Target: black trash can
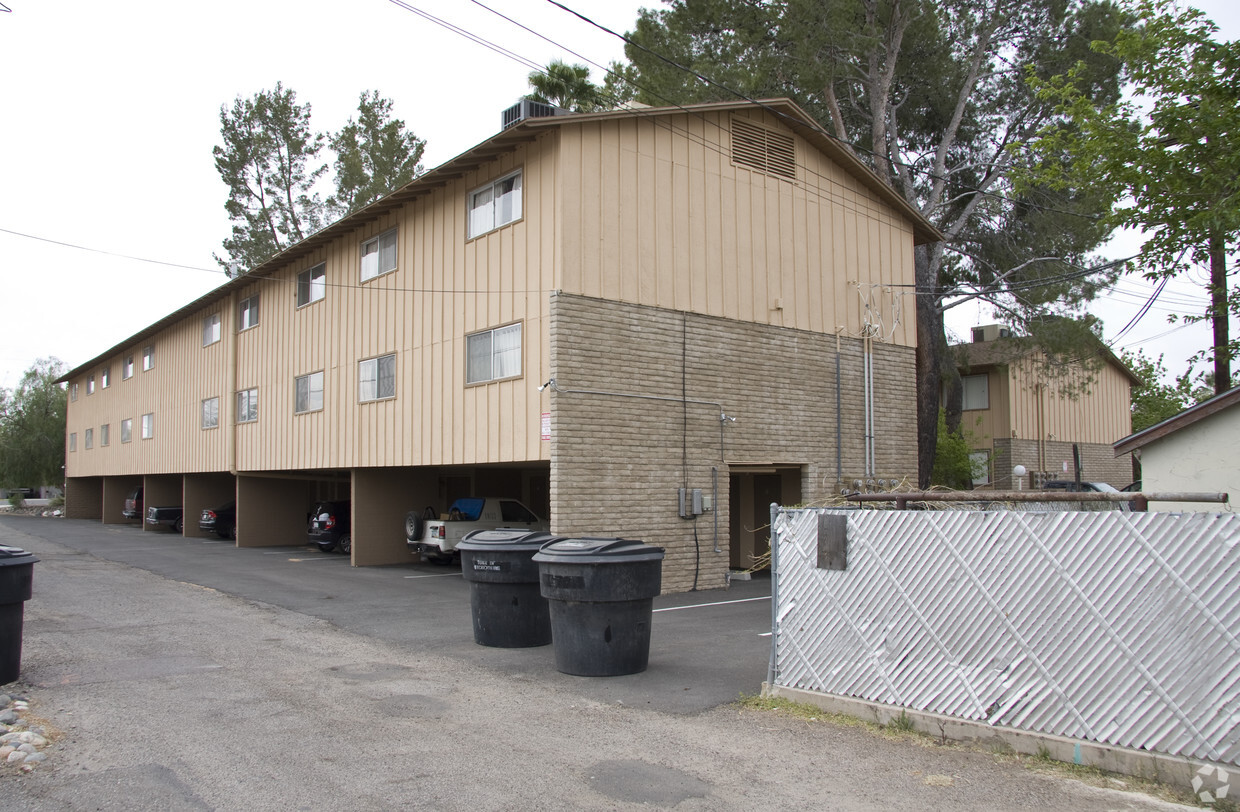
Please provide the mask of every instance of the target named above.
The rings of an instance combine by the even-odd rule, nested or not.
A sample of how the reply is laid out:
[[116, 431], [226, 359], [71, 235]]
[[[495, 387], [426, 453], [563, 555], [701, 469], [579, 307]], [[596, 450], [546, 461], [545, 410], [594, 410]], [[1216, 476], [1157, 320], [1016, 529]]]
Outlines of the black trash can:
[[475, 641], [480, 645], [507, 648], [543, 646], [553, 642], [547, 601], [540, 592], [538, 566], [531, 558], [544, 545], [562, 538], [543, 531], [501, 529], [472, 531], [455, 547], [460, 553], [463, 578], [470, 582], [471, 608]]
[[557, 670], [563, 673], [582, 676], [617, 676], [642, 672], [648, 666], [653, 598], [660, 593], [663, 549], [632, 540], [613, 538], [571, 538], [547, 543], [532, 559], [538, 563], [542, 595], [548, 600]]
[[15, 681], [19, 678], [23, 630], [24, 601], [30, 600], [32, 593], [33, 565], [39, 560], [32, 554], [15, 546], [0, 545], [0, 685]]

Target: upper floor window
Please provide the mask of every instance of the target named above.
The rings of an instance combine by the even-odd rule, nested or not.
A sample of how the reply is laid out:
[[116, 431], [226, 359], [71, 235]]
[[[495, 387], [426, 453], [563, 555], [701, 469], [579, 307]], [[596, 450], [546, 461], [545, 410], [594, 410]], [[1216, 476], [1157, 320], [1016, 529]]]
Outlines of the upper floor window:
[[323, 391], [324, 373], [320, 371], [295, 378], [295, 413], [301, 413], [319, 410], [323, 409]]
[[110, 384], [110, 367], [104, 367], [100, 373], [100, 382], [101, 388], [107, 388]]
[[104, 447], [109, 446], [110, 436], [109, 438], [110, 430], [110, 424], [102, 424], [100, 427], [100, 445]]
[[203, 318], [202, 341], [204, 347], [215, 343], [219, 341], [221, 337], [220, 315], [216, 313]]
[[78, 397], [79, 384], [75, 382], [70, 387], [70, 401], [76, 401]]
[[396, 269], [397, 255], [397, 230], [393, 229], [363, 243], [361, 247], [361, 278], [363, 282]]
[[69, 438], [69, 452], [76, 452], [77, 448], [77, 433], [70, 433]]
[[963, 394], [962, 410], [981, 410], [989, 408], [988, 384], [988, 375], [985, 374], [962, 376]]
[[127, 443], [131, 442], [132, 436], [132, 418], [126, 418], [121, 421], [121, 443]]
[[238, 330], [241, 331], [248, 329], [257, 325], [259, 318], [259, 295], [256, 294], [240, 301], [238, 308]]
[[237, 392], [237, 422], [252, 422], [258, 420], [257, 388]]
[[297, 275], [297, 306], [299, 307], [324, 299], [326, 285], [325, 281], [326, 267], [324, 262]]
[[143, 351], [142, 370], [145, 372], [154, 368], [154, 345], [147, 345]]
[[522, 337], [521, 323], [473, 334], [467, 336], [467, 368], [466, 383], [470, 384], [515, 377], [521, 375], [522, 355], [521, 341]]
[[88, 450], [93, 449], [93, 428], [87, 428], [84, 432], [84, 448]]
[[359, 362], [359, 401], [371, 401], [395, 397], [395, 353]]
[[201, 427], [204, 429], [214, 428], [218, 427], [219, 419], [219, 397], [215, 397], [202, 400], [201, 405]]
[[145, 440], [153, 438], [154, 426], [154, 417], [153, 413], [148, 413], [141, 416], [141, 438]]
[[468, 236], [472, 238], [520, 219], [522, 215], [522, 174], [519, 170], [471, 192], [468, 197]]
[[125, 381], [134, 375], [134, 357], [132, 353], [124, 358], [122, 365], [122, 377]]
[[86, 394], [90, 395], [94, 393], [96, 388], [95, 376], [93, 375], [88, 376], [86, 390]]

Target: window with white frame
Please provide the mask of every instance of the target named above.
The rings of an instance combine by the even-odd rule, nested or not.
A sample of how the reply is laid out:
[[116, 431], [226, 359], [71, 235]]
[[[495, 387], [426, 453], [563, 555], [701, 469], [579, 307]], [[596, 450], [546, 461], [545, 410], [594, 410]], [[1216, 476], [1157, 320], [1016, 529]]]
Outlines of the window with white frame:
[[129, 443], [132, 439], [132, 418], [126, 418], [121, 421], [121, 443]]
[[92, 375], [88, 376], [86, 388], [86, 395], [92, 395], [95, 391], [96, 385], [95, 381], [95, 377], [92, 373]]
[[259, 320], [259, 295], [255, 294], [240, 301], [238, 308], [238, 331], [244, 331], [257, 325]]
[[69, 452], [76, 452], [77, 448], [77, 433], [70, 433], [69, 438]]
[[467, 367], [466, 384], [472, 384], [520, 376], [522, 365], [522, 325], [519, 323], [473, 334], [467, 336]]
[[84, 432], [84, 448], [88, 450], [92, 449], [94, 437], [92, 428], [87, 428]]
[[395, 270], [397, 262], [397, 230], [393, 229], [362, 243], [361, 248], [361, 281], [365, 281]]
[[204, 347], [215, 343], [219, 341], [221, 337], [221, 330], [220, 315], [216, 313], [203, 318], [202, 341]]
[[236, 419], [238, 423], [251, 422], [258, 420], [258, 392], [257, 387], [237, 392], [237, 415]]
[[148, 413], [141, 416], [141, 438], [145, 440], [153, 438], [154, 428], [154, 413]]
[[132, 377], [134, 373], [134, 355], [131, 354], [126, 356], [122, 363], [122, 379], [126, 380]]
[[100, 384], [101, 388], [107, 388], [110, 384], [110, 367], [104, 367], [100, 373]]
[[100, 443], [101, 447], [108, 447], [110, 440], [110, 424], [102, 424], [100, 427]]
[[324, 299], [326, 285], [325, 281], [326, 269], [325, 262], [300, 273], [297, 278], [297, 306], [300, 307]]
[[323, 395], [324, 373], [320, 371], [295, 378], [295, 413], [302, 413], [315, 411], [323, 409]]
[[359, 401], [365, 402], [395, 397], [395, 382], [396, 358], [395, 354], [387, 355], [359, 362]]
[[963, 394], [962, 410], [980, 410], [989, 408], [988, 381], [988, 375], [985, 374], [962, 376]]
[[969, 456], [972, 470], [971, 473], [973, 486], [989, 485], [991, 480], [990, 474], [991, 464], [991, 456], [989, 451], [985, 450], [976, 451], [970, 452]]
[[219, 421], [219, 397], [215, 397], [202, 400], [201, 405], [201, 428], [206, 429], [214, 428], [218, 427]]
[[143, 353], [142, 368], [143, 372], [152, 370], [154, 367], [154, 345], [149, 345], [144, 348]]
[[468, 237], [473, 238], [519, 219], [522, 215], [522, 174], [519, 170], [472, 191], [468, 197]]

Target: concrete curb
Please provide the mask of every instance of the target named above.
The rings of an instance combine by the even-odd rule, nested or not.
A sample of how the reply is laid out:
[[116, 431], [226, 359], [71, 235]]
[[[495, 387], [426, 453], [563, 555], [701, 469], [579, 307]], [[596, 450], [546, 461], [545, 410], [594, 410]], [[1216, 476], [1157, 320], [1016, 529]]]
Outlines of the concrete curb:
[[[1201, 768], [1211, 764], [1181, 757], [999, 726], [878, 703], [782, 686], [772, 686], [764, 681], [762, 695], [780, 697], [817, 706], [829, 712], [842, 714], [885, 726], [904, 713], [918, 732], [955, 741], [974, 744], [996, 752], [1014, 752], [1029, 755], [1047, 755], [1055, 761], [1091, 767], [1110, 772], [1151, 780], [1195, 793], [1192, 783]], [[1237, 770], [1234, 765], [1221, 765], [1228, 773]]]

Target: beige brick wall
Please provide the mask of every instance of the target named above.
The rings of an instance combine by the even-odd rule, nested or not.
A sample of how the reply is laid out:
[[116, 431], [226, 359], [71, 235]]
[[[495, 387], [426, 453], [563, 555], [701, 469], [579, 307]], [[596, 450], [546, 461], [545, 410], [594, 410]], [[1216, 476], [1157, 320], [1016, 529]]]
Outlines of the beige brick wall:
[[[841, 469], [837, 477], [836, 408], [836, 336], [560, 294], [552, 300], [551, 342], [557, 390], [552, 397], [551, 501], [554, 532], [569, 535], [626, 536], [666, 548], [663, 591], [692, 589], [723, 587], [728, 566], [728, 470], [731, 465], [801, 465], [803, 501], [811, 503], [838, 492], [840, 483], [864, 477], [864, 405], [862, 341], [852, 338], [840, 339]], [[914, 358], [912, 349], [874, 343], [876, 478], [916, 477]], [[684, 485], [712, 493], [714, 468], [718, 473], [717, 516], [707, 513], [695, 521], [678, 517], [677, 489]], [[721, 451], [719, 408], [737, 421], [724, 425]], [[715, 554], [717, 518], [719, 549]]]
[[[1041, 471], [1041, 454], [1036, 440], [996, 439], [992, 467], [992, 488], [1005, 490], [1016, 487], [1011, 472], [1016, 464], [1024, 465], [1028, 472], [1023, 484], [1025, 488], [1037, 487], [1037, 472]], [[1131, 454], [1115, 457], [1113, 448], [1110, 444], [1079, 443], [1083, 480], [1105, 482], [1117, 488], [1123, 488], [1133, 481]], [[1075, 476], [1072, 470], [1073, 451], [1071, 442], [1046, 441], [1044, 451], [1047, 479], [1071, 479]], [[1064, 472], [1062, 464], [1068, 462], [1068, 471]]]

